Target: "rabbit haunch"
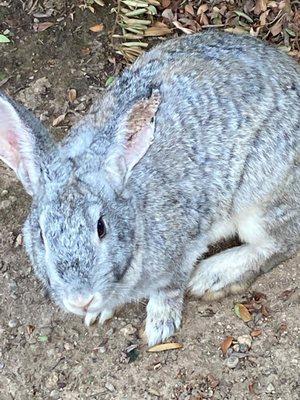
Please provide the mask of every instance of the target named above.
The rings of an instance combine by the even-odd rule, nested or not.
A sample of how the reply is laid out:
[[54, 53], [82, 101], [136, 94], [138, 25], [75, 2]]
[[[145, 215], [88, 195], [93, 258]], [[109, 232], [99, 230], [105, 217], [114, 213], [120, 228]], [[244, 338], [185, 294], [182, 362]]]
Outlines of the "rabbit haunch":
[[[103, 97], [97, 100], [87, 115], [75, 126], [63, 142], [56, 144], [46, 130], [28, 111], [2, 94], [0, 98], [0, 157], [17, 173], [26, 190], [32, 194], [32, 207], [24, 229], [26, 248], [39, 278], [43, 281], [55, 301], [66, 310], [84, 316], [87, 326], [98, 317], [101, 323], [112, 316], [116, 308], [128, 302], [148, 298], [146, 332], [149, 345], [164, 341], [180, 326], [184, 293], [188, 289], [197, 296], [212, 299], [243, 289], [258, 275], [290, 257], [300, 249], [300, 167], [300, 75], [299, 66], [291, 59], [264, 43], [250, 37], [208, 32], [166, 41], [140, 57], [134, 65], [120, 76]], [[243, 244], [197, 262], [212, 243], [239, 235]]]

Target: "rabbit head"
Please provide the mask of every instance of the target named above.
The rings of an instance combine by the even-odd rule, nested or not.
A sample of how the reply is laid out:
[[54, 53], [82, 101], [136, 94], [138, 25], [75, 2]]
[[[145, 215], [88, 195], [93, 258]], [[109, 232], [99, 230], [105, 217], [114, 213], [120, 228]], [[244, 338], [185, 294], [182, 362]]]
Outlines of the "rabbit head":
[[98, 125], [92, 118], [73, 128], [73, 133], [61, 144], [56, 144], [46, 130], [35, 117], [21, 106], [13, 102], [4, 95], [0, 95], [0, 158], [13, 169], [32, 198], [32, 208], [24, 227], [25, 245], [38, 276], [42, 281], [56, 303], [66, 310], [79, 315], [97, 315], [104, 309], [126, 302], [134, 285], [134, 279], [138, 279], [138, 273], [130, 273], [136, 258], [136, 215], [130, 194], [125, 191], [132, 170], [146, 153], [153, 140], [154, 126], [154, 117], [160, 102], [159, 91], [153, 91], [150, 97], [141, 99], [133, 104], [126, 114]]

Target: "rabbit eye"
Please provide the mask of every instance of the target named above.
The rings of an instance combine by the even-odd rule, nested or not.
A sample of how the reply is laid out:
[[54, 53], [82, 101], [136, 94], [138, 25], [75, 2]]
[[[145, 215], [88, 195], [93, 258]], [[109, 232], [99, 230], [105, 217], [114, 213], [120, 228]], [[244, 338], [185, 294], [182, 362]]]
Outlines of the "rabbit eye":
[[106, 232], [106, 228], [105, 223], [103, 219], [103, 217], [100, 217], [97, 224], [97, 229], [98, 237], [101, 239], [105, 236]]

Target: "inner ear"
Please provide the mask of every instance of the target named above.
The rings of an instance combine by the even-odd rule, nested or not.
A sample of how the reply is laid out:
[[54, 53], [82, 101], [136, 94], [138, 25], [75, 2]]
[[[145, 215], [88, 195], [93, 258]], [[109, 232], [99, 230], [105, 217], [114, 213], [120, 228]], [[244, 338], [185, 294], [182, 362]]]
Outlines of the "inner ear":
[[154, 140], [155, 124], [155, 117], [161, 101], [161, 97], [158, 90], [154, 90], [149, 98], [144, 98], [135, 103], [130, 109], [121, 122], [118, 128], [116, 137], [117, 143], [112, 150], [108, 157], [106, 165], [106, 170], [109, 176], [109, 182], [115, 187], [119, 188], [124, 185], [131, 174], [132, 170], [139, 162], [146, 153]]

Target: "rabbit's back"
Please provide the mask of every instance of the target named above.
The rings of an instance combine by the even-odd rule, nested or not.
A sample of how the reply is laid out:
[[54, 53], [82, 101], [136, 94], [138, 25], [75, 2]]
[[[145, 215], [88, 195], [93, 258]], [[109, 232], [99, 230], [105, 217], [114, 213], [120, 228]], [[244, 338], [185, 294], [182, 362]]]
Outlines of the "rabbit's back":
[[196, 188], [201, 188], [206, 208], [209, 203], [212, 209], [216, 208], [229, 209], [235, 205], [246, 206], [247, 201], [252, 202], [266, 200], [275, 195], [276, 190], [294, 180], [289, 190], [299, 191], [299, 182], [294, 178], [297, 170], [296, 161], [299, 157], [300, 127], [300, 74], [298, 65], [291, 59], [275, 49], [249, 37], [240, 37], [225, 34], [207, 33], [173, 40], [155, 48], [139, 60], [128, 73], [131, 78], [129, 91], [135, 91], [135, 81], [142, 87], [159, 86], [162, 96], [162, 102], [157, 118], [157, 127], [156, 138], [145, 161], [138, 168], [142, 174], [155, 169], [153, 176], [153, 185], [157, 185], [155, 176], [163, 177], [186, 187], [186, 181], [191, 182], [190, 191]]

